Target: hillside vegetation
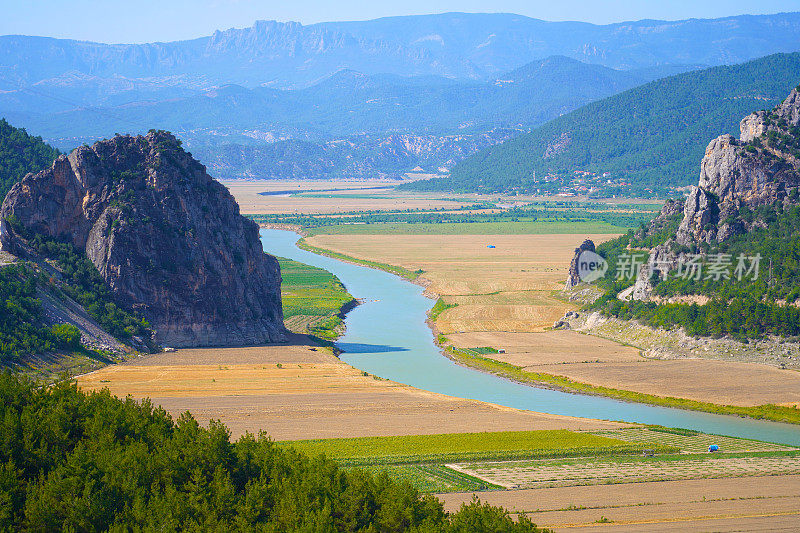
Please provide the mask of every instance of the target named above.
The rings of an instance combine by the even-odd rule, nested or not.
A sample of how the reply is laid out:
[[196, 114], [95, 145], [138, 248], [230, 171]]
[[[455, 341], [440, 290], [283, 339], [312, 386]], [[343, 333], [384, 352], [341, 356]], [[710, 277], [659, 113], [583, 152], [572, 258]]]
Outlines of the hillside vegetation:
[[0, 416], [5, 424], [0, 448], [0, 531], [192, 530], [197, 531], [323, 531], [527, 532], [540, 531], [524, 516], [514, 523], [505, 510], [476, 503], [463, 507], [459, 512], [448, 516], [434, 496], [422, 496], [412, 486], [358, 470], [346, 471], [322, 456], [312, 458], [274, 444], [266, 435], [247, 435], [231, 444], [227, 427], [213, 420], [206, 430], [187, 413], [174, 422], [166, 412], [146, 401], [118, 400], [106, 391], [86, 395], [67, 382], [46, 388], [7, 373], [0, 375]]
[[663, 192], [670, 186], [684, 186], [697, 182], [697, 165], [710, 139], [724, 133], [736, 133], [742, 117], [755, 110], [770, 108], [782, 100], [800, 79], [800, 53], [774, 55], [734, 66], [725, 66], [681, 74], [649, 83], [588, 105], [551, 121], [530, 133], [477, 153], [456, 166], [449, 178], [417, 182], [406, 185], [408, 189], [471, 191], [535, 190], [542, 187], [548, 174], [559, 177], [558, 185], [571, 181], [573, 171], [586, 170], [598, 173], [610, 172], [613, 181], [630, 183], [619, 192], [634, 194], [650, 191]]
[[48, 282], [25, 265], [11, 265], [0, 269], [0, 301], [4, 302], [0, 314], [0, 366], [17, 362], [27, 354], [36, 354], [50, 352], [61, 349], [70, 350], [80, 348], [80, 333], [76, 327], [66, 324], [60, 324], [50, 327], [45, 324], [41, 302], [38, 298], [37, 287]]
[[4, 119], [0, 119], [0, 203], [12, 186], [30, 172], [37, 172], [50, 165], [58, 155], [58, 151], [42, 141], [41, 137], [35, 137], [28, 134], [25, 130], [13, 127]]

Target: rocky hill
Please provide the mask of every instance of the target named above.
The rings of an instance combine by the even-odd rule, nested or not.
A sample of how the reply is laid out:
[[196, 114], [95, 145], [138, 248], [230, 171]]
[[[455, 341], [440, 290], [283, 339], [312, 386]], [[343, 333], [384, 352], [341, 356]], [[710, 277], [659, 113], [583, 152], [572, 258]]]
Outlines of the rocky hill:
[[601, 244], [596, 249], [608, 262], [607, 275], [597, 283], [606, 292], [591, 306], [613, 317], [627, 319], [635, 318], [647, 325], [669, 329], [679, 326], [692, 336], [734, 337], [740, 340], [759, 339], [765, 336], [794, 337], [800, 335], [800, 95], [796, 88], [774, 109], [750, 114], [741, 121], [739, 139], [727, 134], [710, 141], [702, 160], [699, 181], [684, 199], [667, 202], [659, 215], [640, 230]]
[[686, 199], [667, 203], [662, 211], [641, 235], [651, 236], [663, 231], [665, 221], [680, 216], [681, 220], [674, 234], [650, 251], [650, 262], [641, 269], [632, 293], [633, 299], [646, 300], [652, 294], [654, 276], [664, 279], [693, 253], [715, 251], [717, 246], [738, 235], [744, 235], [758, 228], [767, 228], [770, 219], [757, 213], [763, 208], [785, 211], [800, 202], [800, 97], [796, 87], [783, 102], [772, 110], [755, 112], [741, 120], [739, 140], [727, 133], [709, 142], [701, 164], [699, 183], [691, 188]]
[[92, 262], [120, 307], [146, 319], [155, 330], [157, 343], [175, 347], [255, 344], [282, 340], [284, 333], [280, 294], [280, 270], [276, 259], [263, 253], [256, 224], [240, 215], [238, 206], [228, 191], [206, 173], [206, 168], [180, 147], [180, 142], [169, 133], [152, 131], [145, 136], [119, 136], [74, 150], [68, 155], [59, 156], [49, 169], [27, 176], [11, 190], [2, 205], [0, 215], [6, 223], [2, 237], [3, 247], [22, 257], [33, 256], [57, 245], [44, 246], [42, 242], [66, 242]]
[[743, 119], [740, 126], [741, 135], [739, 140], [730, 135], [721, 136], [709, 143], [702, 161], [699, 184], [693, 188], [685, 202], [684, 217], [676, 236], [676, 242], [686, 246], [701, 242], [722, 242], [734, 235], [745, 233], [764, 223], [761, 219], [743, 216], [743, 208], [751, 211], [761, 206], [779, 204], [792, 205], [797, 203], [797, 188], [800, 183], [800, 95], [795, 88], [784, 101], [770, 112], [759, 111]]

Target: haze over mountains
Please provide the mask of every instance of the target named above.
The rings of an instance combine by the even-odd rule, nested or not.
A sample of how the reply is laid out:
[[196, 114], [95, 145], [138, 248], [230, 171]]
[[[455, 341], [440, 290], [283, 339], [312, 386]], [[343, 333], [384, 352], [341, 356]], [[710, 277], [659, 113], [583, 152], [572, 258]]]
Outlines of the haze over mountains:
[[219, 177], [328, 178], [399, 175], [421, 165], [427, 171], [446, 169], [473, 152], [508, 139], [595, 100], [665, 76], [713, 65], [736, 63], [775, 52], [800, 50], [800, 13], [671, 22], [645, 20], [601, 26], [575, 22], [547, 22], [517, 15], [448, 13], [439, 15], [395, 17], [362, 22], [342, 22], [307, 25], [260, 21], [250, 28], [225, 30], [195, 40], [135, 45], [100, 44], [42, 37], [0, 36], [0, 114], [64, 150], [122, 131], [136, 133], [158, 128], [174, 131]]
[[126, 45], [92, 43], [42, 37], [6, 36], [0, 38], [0, 88], [7, 90], [58, 78], [72, 72], [103, 78], [139, 78], [201, 89], [230, 82], [251, 87], [265, 85], [287, 88], [307, 87], [346, 67], [367, 74], [395, 74], [405, 76], [433, 75], [485, 81], [537, 59], [558, 55], [624, 70], [671, 64], [717, 65], [738, 62], [780, 51], [792, 51], [800, 33], [798, 13], [671, 22], [647, 20], [606, 25], [573, 22], [548, 22], [512, 14], [482, 14], [448, 13], [439, 15], [394, 17], [362, 22], [332, 22], [306, 26], [292, 22], [259, 21], [249, 28], [218, 31], [211, 36], [187, 41]]

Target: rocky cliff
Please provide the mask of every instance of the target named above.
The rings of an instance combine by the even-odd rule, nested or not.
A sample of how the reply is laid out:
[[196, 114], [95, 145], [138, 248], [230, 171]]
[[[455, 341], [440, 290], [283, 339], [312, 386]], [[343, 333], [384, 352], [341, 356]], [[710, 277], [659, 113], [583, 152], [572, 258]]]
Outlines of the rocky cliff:
[[581, 281], [579, 270], [579, 262], [580, 256], [583, 251], [588, 251], [595, 252], [596, 249], [593, 241], [587, 238], [583, 241], [579, 247], [575, 248], [574, 255], [569, 268], [567, 279], [565, 285], [565, 290], [568, 290], [578, 285]]
[[742, 216], [743, 212], [767, 205], [796, 203], [796, 189], [800, 183], [800, 129], [800, 96], [796, 88], [782, 103], [771, 111], [759, 111], [744, 118], [740, 125], [741, 135], [739, 141], [730, 135], [720, 136], [709, 144], [701, 164], [699, 184], [692, 188], [685, 204], [684, 217], [676, 237], [678, 243], [689, 246], [702, 242], [721, 242], [733, 235], [744, 233], [763, 221]]
[[169, 133], [152, 131], [145, 136], [117, 136], [59, 157], [50, 168], [35, 175], [29, 174], [9, 192], [0, 210], [1, 218], [15, 221], [3, 235], [3, 246], [24, 254], [26, 239], [36, 234], [70, 243], [87, 256], [101, 274], [119, 305], [147, 319], [155, 330], [157, 343], [175, 347], [244, 345], [278, 341], [284, 337], [280, 289], [281, 275], [277, 260], [263, 252], [256, 224], [240, 215], [238, 206], [226, 188], [210, 177], [203, 166], [180, 147], [180, 142]]
[[633, 289], [624, 295], [640, 300], [647, 300], [652, 292], [652, 276], [664, 277], [690, 252], [697, 252], [767, 224], [766, 220], [758, 215], [758, 210], [763, 207], [782, 209], [800, 203], [800, 94], [796, 88], [782, 103], [770, 111], [758, 111], [741, 120], [739, 140], [730, 135], [723, 135], [710, 142], [701, 163], [699, 183], [691, 189], [685, 200], [667, 203], [661, 212], [639, 236], [655, 235], [665, 227], [665, 221], [682, 212], [682, 219], [674, 234], [650, 251], [650, 263], [642, 266]]

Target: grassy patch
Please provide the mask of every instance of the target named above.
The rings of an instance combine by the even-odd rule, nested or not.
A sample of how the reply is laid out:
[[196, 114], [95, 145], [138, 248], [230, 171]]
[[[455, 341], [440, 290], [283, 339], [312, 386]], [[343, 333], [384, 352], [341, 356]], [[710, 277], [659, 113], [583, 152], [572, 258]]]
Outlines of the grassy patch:
[[720, 414], [733, 415], [796, 424], [800, 424], [800, 409], [769, 404], [751, 407], [723, 405], [680, 398], [660, 396], [593, 385], [572, 380], [563, 376], [527, 371], [517, 366], [483, 357], [471, 351], [447, 347], [447, 353], [460, 362], [472, 367], [520, 382], [553, 387], [567, 391], [604, 396], [620, 400]]
[[441, 463], [458, 461], [501, 460], [541, 457], [556, 457], [602, 455], [622, 453], [634, 453], [653, 446], [627, 442], [612, 438], [586, 433], [578, 433], [566, 430], [528, 431], [375, 437], [324, 439], [282, 442], [281, 445], [290, 445], [309, 455], [324, 455], [350, 466], [423, 463]]
[[443, 312], [447, 310], [452, 308], [457, 307], [458, 304], [449, 304], [445, 303], [443, 299], [439, 298], [431, 309], [429, 313], [430, 319], [435, 321]]
[[343, 321], [340, 315], [343, 308], [351, 304], [354, 300], [339, 279], [328, 271], [285, 258], [278, 258], [281, 267], [282, 283], [281, 288], [284, 317], [288, 328], [294, 331], [313, 335], [324, 341], [332, 341], [339, 337], [343, 330]]
[[333, 313], [338, 313], [341, 307], [353, 300], [337, 277], [327, 271], [288, 259], [280, 258], [281, 274], [283, 279], [281, 287], [284, 317], [299, 315], [327, 316]]
[[456, 471], [443, 465], [433, 464], [404, 464], [402, 465], [370, 465], [358, 467], [374, 474], [386, 473], [392, 480], [406, 482], [423, 492], [460, 492], [479, 491], [495, 489], [500, 489], [501, 487], [467, 474]]
[[310, 252], [340, 260], [382, 270], [412, 281], [418, 278], [423, 272], [423, 270], [411, 271], [402, 267], [379, 262], [360, 259], [344, 254], [311, 245], [303, 238], [297, 242], [297, 246], [302, 249]]

